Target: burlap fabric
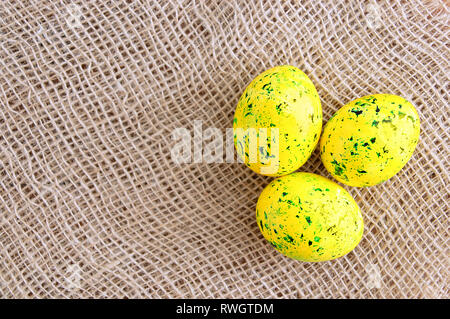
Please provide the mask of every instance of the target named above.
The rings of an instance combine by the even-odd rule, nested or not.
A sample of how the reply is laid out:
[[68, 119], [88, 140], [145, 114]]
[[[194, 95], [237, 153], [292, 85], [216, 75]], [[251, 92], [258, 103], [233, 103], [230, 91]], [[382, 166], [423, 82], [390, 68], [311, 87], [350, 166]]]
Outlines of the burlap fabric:
[[[6, 1], [0, 3], [0, 295], [7, 298], [54, 297], [245, 297], [304, 298], [317, 297], [448, 298], [449, 288], [448, 228], [449, 140], [449, 6], [443, 1], [202, 1], [78, 1]], [[264, 69], [281, 64], [292, 64], [305, 71], [315, 84], [321, 98], [325, 121], [341, 106], [358, 97], [373, 93], [394, 93], [411, 100], [421, 116], [421, 138], [412, 159], [399, 174], [383, 184], [365, 189], [346, 187], [361, 207], [366, 227], [362, 241], [353, 252], [332, 262], [304, 263], [283, 257], [264, 240], [255, 223], [255, 205], [260, 192], [272, 178], [259, 176], [240, 163], [196, 163], [175, 165], [171, 157], [173, 129], [183, 127], [193, 134], [193, 121], [202, 120], [203, 128], [218, 127], [222, 132], [231, 127], [235, 106], [245, 86]], [[301, 170], [332, 178], [322, 166], [317, 149]]]

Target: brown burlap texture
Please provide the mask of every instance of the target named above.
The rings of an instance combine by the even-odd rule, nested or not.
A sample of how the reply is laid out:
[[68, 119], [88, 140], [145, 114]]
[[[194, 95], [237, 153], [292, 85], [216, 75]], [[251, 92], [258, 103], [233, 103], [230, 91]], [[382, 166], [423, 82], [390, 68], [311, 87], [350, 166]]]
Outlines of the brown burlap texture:
[[[11, 0], [0, 4], [0, 213], [0, 293], [1, 297], [272, 297], [303, 298], [316, 297], [449, 298], [448, 228], [449, 54], [448, 4], [442, 1], [391, 1], [387, 2], [331, 1], [152, 1], [140, 3], [115, 1], [53, 2]], [[305, 263], [285, 258], [269, 245], [257, 229], [254, 210], [259, 193], [272, 178], [260, 176], [238, 163], [175, 165], [171, 157], [173, 129], [183, 126], [193, 134], [193, 120], [202, 120], [204, 129], [215, 126], [223, 132], [232, 125], [233, 112], [244, 87], [261, 71], [279, 64], [292, 64], [303, 70], [315, 84], [321, 98], [325, 122], [343, 104], [370, 93], [394, 93], [413, 101], [421, 117], [421, 138], [412, 159], [399, 174], [383, 184], [368, 188], [344, 187], [354, 196], [363, 214], [366, 229], [358, 248], [343, 258], [323, 263]], [[317, 149], [301, 170], [332, 178], [321, 164]]]

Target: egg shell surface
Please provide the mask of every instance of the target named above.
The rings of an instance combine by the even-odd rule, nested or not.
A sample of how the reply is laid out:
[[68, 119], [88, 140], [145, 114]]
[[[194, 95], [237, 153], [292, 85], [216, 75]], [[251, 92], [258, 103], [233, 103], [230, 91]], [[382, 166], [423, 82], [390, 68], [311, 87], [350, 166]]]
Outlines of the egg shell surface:
[[[320, 100], [314, 85], [307, 75], [297, 68], [289, 65], [284, 65], [272, 68], [258, 75], [248, 86], [244, 91], [238, 102], [233, 120], [234, 142], [238, 155], [249, 168], [258, 173], [269, 176], [280, 176], [295, 171], [305, 163], [315, 148], [319, 140], [322, 127], [322, 110]], [[251, 135], [248, 129], [254, 129], [257, 134]], [[267, 133], [261, 134], [259, 129], [265, 129]], [[242, 135], [238, 137], [237, 130], [242, 130]], [[251, 150], [255, 150], [256, 159], [252, 155]]]
[[326, 124], [320, 142], [321, 159], [325, 167], [335, 179], [347, 185], [362, 187], [375, 185], [387, 180], [399, 172], [405, 165], [411, 157], [418, 142], [420, 131], [420, 123], [417, 111], [410, 102], [399, 96], [388, 94], [374, 94], [357, 99], [339, 109]]
[[256, 208], [256, 218], [259, 228], [263, 235], [275, 249], [284, 255], [294, 259], [311, 262], [326, 261], [340, 257], [348, 253], [355, 248], [362, 238], [364, 226], [363, 219], [359, 207], [350, 194], [339, 185], [321, 176], [311, 173], [297, 172], [277, 178], [266, 186], [259, 197]]

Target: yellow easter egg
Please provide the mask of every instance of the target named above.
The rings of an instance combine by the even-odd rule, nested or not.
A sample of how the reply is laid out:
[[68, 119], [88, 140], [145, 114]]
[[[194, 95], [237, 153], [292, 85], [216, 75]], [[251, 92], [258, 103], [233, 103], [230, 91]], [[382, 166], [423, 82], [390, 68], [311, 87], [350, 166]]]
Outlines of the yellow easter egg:
[[418, 142], [420, 130], [420, 123], [417, 111], [410, 102], [399, 96], [388, 94], [375, 94], [356, 99], [338, 110], [327, 123], [324, 128], [320, 143], [321, 158], [324, 165], [333, 177], [345, 184], [359, 187], [376, 185], [392, 177], [402, 169], [411, 157]]
[[339, 185], [321, 176], [310, 173], [297, 172], [276, 179], [266, 186], [259, 197], [256, 208], [256, 219], [263, 236], [282, 254], [297, 260], [313, 262], [331, 260], [342, 256], [353, 250], [361, 240], [364, 226], [360, 209], [350, 194]]
[[257, 76], [244, 91], [238, 102], [233, 120], [234, 142], [238, 155], [249, 168], [258, 173], [270, 176], [281, 176], [295, 171], [305, 163], [318, 143], [322, 126], [322, 109], [318, 94], [313, 84], [306, 74], [297, 68], [289, 65], [284, 65], [272, 68]]

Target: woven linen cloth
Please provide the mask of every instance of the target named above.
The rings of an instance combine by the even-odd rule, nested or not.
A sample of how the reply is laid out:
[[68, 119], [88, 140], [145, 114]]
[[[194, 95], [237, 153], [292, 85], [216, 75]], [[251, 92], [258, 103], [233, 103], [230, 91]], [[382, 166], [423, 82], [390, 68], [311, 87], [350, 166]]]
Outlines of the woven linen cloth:
[[[145, 1], [8, 1], [0, 3], [0, 296], [4, 298], [220, 298], [449, 298], [449, 203], [449, 5], [447, 1]], [[283, 257], [264, 239], [255, 222], [255, 205], [261, 191], [273, 178], [258, 175], [237, 161], [175, 163], [171, 152], [177, 142], [172, 133], [182, 127], [194, 137], [194, 122], [202, 124], [202, 131], [216, 127], [223, 135], [223, 148], [227, 129], [231, 128], [235, 106], [246, 85], [263, 70], [282, 64], [296, 65], [310, 77], [319, 92], [325, 123], [337, 109], [354, 99], [377, 92], [401, 95], [416, 105], [421, 121], [420, 141], [410, 161], [396, 176], [377, 186], [364, 188], [346, 187], [361, 208], [365, 224], [363, 239], [354, 251], [339, 259], [320, 263], [306, 263]], [[322, 165], [317, 148], [301, 170], [332, 178]]]

